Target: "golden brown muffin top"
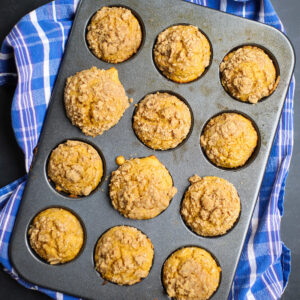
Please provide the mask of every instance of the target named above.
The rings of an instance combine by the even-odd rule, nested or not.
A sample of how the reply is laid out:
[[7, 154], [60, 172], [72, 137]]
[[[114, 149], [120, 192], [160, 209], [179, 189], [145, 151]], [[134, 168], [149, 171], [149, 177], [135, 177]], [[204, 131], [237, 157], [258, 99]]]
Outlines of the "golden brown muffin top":
[[260, 48], [252, 46], [244, 46], [228, 54], [224, 59], [220, 66], [223, 87], [234, 97], [242, 101], [247, 101], [251, 103], [256, 103], [263, 98], [269, 96], [277, 87], [279, 80], [279, 76], [277, 76], [274, 64], [270, 57]]
[[132, 219], [148, 219], [153, 218], [167, 208], [171, 200], [178, 190], [173, 186], [173, 182], [170, 174], [163, 164], [154, 156], [150, 156], [143, 158], [136, 158], [125, 161], [117, 170], [112, 173], [110, 185], [110, 196], [113, 207], [126, 217]]
[[186, 83], [194, 80], [201, 76], [205, 69], [205, 68], [209, 66], [211, 53], [210, 45], [207, 39], [200, 31], [197, 27], [190, 25], [175, 25], [177, 26], [172, 26], [160, 33], [154, 48], [154, 59], [157, 66], [165, 76], [173, 81], [180, 83]]
[[59, 208], [50, 208], [43, 211], [36, 216], [31, 224], [28, 232], [30, 245], [35, 252], [42, 258], [51, 264], [62, 264], [74, 259], [78, 254], [82, 247], [84, 239], [84, 233], [81, 225], [77, 218], [73, 214], [66, 210]]
[[191, 185], [185, 194], [181, 209], [181, 215], [188, 226], [196, 233], [203, 236], [216, 236], [225, 234], [234, 225], [240, 214], [240, 200], [237, 192], [234, 186], [226, 180], [221, 178], [209, 176], [200, 178], [197, 174], [190, 178]]
[[206, 251], [198, 247], [185, 247], [174, 252], [166, 261], [163, 267], [163, 283], [169, 297], [179, 300], [204, 300], [209, 299], [219, 286], [221, 269], [211, 255]]
[[87, 36], [86, 36], [89, 47], [98, 58], [111, 63], [119, 63], [125, 61], [138, 51], [142, 41], [142, 31], [139, 22], [129, 9], [121, 7], [102, 7], [93, 17], [88, 27]]
[[147, 236], [137, 229], [129, 226], [116, 226], [104, 233], [98, 241], [95, 252], [95, 261], [96, 269], [102, 276], [105, 279], [120, 285], [132, 285], [140, 281], [144, 278], [147, 277], [151, 268], [154, 254], [154, 250], [151, 241]]
[[52, 151], [48, 164], [47, 172], [49, 177], [55, 185], [57, 190], [76, 196], [87, 196], [96, 188], [101, 180], [103, 173], [103, 166], [101, 157], [95, 149], [91, 145], [78, 141], [68, 140], [68, 141], [60, 145]]
[[258, 135], [251, 121], [239, 114], [235, 113], [224, 113], [211, 119], [205, 127], [200, 140], [201, 145], [209, 159], [215, 164], [220, 167], [229, 168], [236, 168], [244, 165], [252, 155], [257, 145], [258, 139]]
[[65, 105], [67, 116], [71, 120], [72, 124], [78, 127], [86, 134], [94, 137], [102, 134], [118, 123], [125, 111], [129, 106], [128, 98], [126, 95], [124, 88], [118, 78], [118, 72], [114, 67], [107, 70], [101, 70], [93, 67], [90, 69], [81, 71], [72, 76], [67, 79], [64, 95]]
[[189, 132], [191, 127], [191, 113], [186, 104], [175, 96], [167, 93], [148, 94], [138, 105], [134, 118], [133, 127], [140, 140], [148, 146], [153, 149], [167, 150], [168, 149], [174, 148], [178, 145], [185, 139]]

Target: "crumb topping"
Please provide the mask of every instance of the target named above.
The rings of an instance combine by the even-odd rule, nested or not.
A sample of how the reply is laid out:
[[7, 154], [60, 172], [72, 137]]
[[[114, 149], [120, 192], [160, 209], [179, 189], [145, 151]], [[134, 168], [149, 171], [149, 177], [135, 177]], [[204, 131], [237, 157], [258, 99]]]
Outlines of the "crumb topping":
[[219, 284], [221, 269], [211, 255], [203, 249], [196, 247], [186, 247], [176, 251], [168, 258], [163, 267], [163, 283], [169, 297], [179, 300], [204, 300], [209, 299], [216, 290]]
[[28, 232], [30, 244], [32, 248], [38, 255], [51, 264], [62, 264], [74, 259], [78, 254], [83, 244], [84, 235], [82, 227], [79, 221], [72, 213], [60, 208], [50, 208], [38, 214], [34, 219], [32, 224], [31, 224]]
[[102, 7], [92, 18], [91, 22], [88, 27], [88, 31], [86, 36], [89, 47], [96, 56], [101, 59], [111, 63], [119, 63], [128, 59], [139, 50], [142, 40], [142, 31], [139, 22], [129, 9], [121, 7]]
[[77, 196], [87, 196], [97, 187], [103, 175], [103, 167], [102, 160], [98, 153], [91, 145], [78, 141], [68, 140], [68, 141], [60, 145], [52, 151], [48, 164], [47, 172], [49, 177], [54, 183], [58, 191], [62, 191], [69, 194]]
[[115, 209], [116, 209], [127, 218], [136, 219], [148, 219], [153, 218], [159, 214], [168, 207], [169, 203], [176, 193], [177, 189], [173, 185], [172, 179], [168, 171], [162, 163], [154, 156], [143, 158], [136, 158], [128, 160], [115, 171], [112, 173], [110, 185], [110, 198]]
[[210, 176], [201, 178], [197, 175], [190, 178], [191, 185], [185, 194], [181, 209], [181, 214], [184, 220], [191, 229], [198, 234], [204, 236], [216, 236], [224, 234], [234, 225], [240, 214], [240, 200], [237, 192], [234, 186], [224, 179]]
[[247, 162], [256, 148], [258, 140], [258, 135], [250, 120], [237, 113], [224, 113], [210, 120], [206, 126], [200, 140], [201, 145], [205, 151], [206, 154], [211, 161], [218, 166], [226, 168], [234, 168], [242, 166]]
[[194, 80], [201, 76], [205, 69], [205, 68], [209, 66], [211, 53], [210, 45], [206, 37], [201, 33], [197, 27], [189, 25], [178, 25], [170, 27], [161, 33], [159, 35], [154, 48], [154, 59], [157, 66], [166, 77], [176, 82], [183, 83], [189, 82]]
[[86, 134], [94, 137], [102, 134], [118, 123], [125, 111], [129, 106], [128, 98], [126, 95], [124, 88], [118, 78], [118, 72], [115, 68], [111, 68], [108, 70], [101, 70], [94, 67], [90, 69], [79, 72], [67, 79], [64, 95], [65, 105], [67, 116], [71, 120], [72, 124], [78, 127]]
[[127, 226], [118, 226], [111, 229], [102, 235], [97, 244], [95, 252], [95, 262], [96, 270], [101, 274], [103, 278], [112, 282], [122, 285], [132, 285], [140, 281], [144, 278], [147, 277], [151, 268], [154, 254], [153, 246], [149, 238], [140, 231], [135, 228]]
[[222, 79], [222, 83], [226, 90], [234, 97], [240, 100], [249, 102], [254, 104], [263, 98], [269, 96], [277, 87], [279, 80], [279, 76], [277, 76], [274, 64], [270, 57], [260, 48], [251, 46], [244, 46], [235, 51], [228, 54], [224, 59], [220, 66], [220, 70]]
[[111, 68], [108, 70], [101, 70], [94, 67], [90, 69], [79, 72], [67, 79], [65, 90], [65, 106], [68, 118], [71, 120], [72, 124], [80, 128], [84, 134], [89, 135], [94, 137], [103, 134], [104, 131], [108, 130], [119, 122], [125, 111], [129, 106], [128, 98], [126, 95], [124, 88], [119, 80], [117, 69]]
[[184, 140], [190, 131], [191, 125], [191, 114], [189, 109], [185, 103], [174, 96], [167, 93], [157, 93], [148, 95], [140, 102], [134, 116], [133, 129], [134, 127], [135, 132], [142, 142], [153, 149], [158, 149], [165, 150], [174, 148]]

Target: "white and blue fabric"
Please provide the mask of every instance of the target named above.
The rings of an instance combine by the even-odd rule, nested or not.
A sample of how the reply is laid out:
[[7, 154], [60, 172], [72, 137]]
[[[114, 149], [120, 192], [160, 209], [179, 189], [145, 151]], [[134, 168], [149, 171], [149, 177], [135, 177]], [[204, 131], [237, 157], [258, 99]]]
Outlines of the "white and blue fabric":
[[[37, 144], [54, 83], [57, 75], [76, 9], [79, 0], [56, 0], [33, 11], [21, 19], [14, 27], [3, 42], [0, 54], [0, 85], [12, 82], [17, 84], [11, 111], [13, 127], [16, 138], [25, 155], [26, 172], [29, 171], [33, 156], [33, 151]], [[262, 185], [257, 203], [237, 270], [229, 299], [279, 299], [282, 294], [287, 283], [290, 270], [290, 251], [283, 243], [280, 238], [280, 223], [283, 212], [284, 189], [290, 163], [293, 145], [293, 112], [294, 78], [291, 83]], [[18, 209], [26, 182], [26, 176], [0, 189], [0, 262], [8, 273], [20, 283], [28, 288], [35, 289], [45, 293], [55, 299], [76, 299], [69, 296], [33, 285], [20, 278], [11, 265], [8, 253], [9, 243]], [[269, 0], [185, 0], [191, 2], [262, 22], [273, 26], [283, 31], [283, 27]]]

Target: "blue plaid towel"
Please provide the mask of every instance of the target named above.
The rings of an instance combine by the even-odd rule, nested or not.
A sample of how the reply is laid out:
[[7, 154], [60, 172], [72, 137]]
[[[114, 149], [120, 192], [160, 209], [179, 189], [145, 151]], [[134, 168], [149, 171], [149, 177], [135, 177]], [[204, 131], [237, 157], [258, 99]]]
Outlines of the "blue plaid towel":
[[[56, 0], [30, 13], [21, 19], [4, 40], [0, 54], [0, 84], [11, 82], [18, 82], [12, 105], [12, 121], [16, 138], [25, 155], [26, 170], [29, 171], [33, 155], [33, 150], [37, 144], [54, 83], [57, 75], [76, 8], [79, 0]], [[282, 242], [280, 238], [280, 223], [283, 212], [283, 203], [285, 183], [290, 162], [293, 145], [293, 107], [294, 83], [293, 79], [289, 90], [261, 189], [258, 202], [256, 206], [233, 284], [230, 299], [279, 299], [284, 291], [290, 271], [290, 251]], [[24, 281], [13, 269], [8, 256], [8, 247], [16, 216], [26, 181], [26, 176], [0, 189], [0, 261], [6, 270], [21, 284], [29, 288], [38, 290], [56, 299], [75, 299], [69, 296], [33, 285]], [[283, 27], [269, 0], [187, 0], [187, 1], [217, 9], [269, 24], [283, 31]]]

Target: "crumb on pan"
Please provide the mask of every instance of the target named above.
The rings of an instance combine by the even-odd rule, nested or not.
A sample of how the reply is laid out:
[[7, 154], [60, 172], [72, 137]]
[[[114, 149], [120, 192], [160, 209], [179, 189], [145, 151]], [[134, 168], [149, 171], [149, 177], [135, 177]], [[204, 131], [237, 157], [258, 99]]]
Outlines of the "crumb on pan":
[[116, 159], [117, 166], [118, 165], [120, 166], [123, 165], [125, 162], [126, 161], [124, 156], [118, 156]]

